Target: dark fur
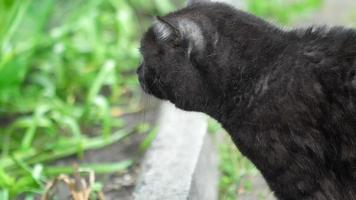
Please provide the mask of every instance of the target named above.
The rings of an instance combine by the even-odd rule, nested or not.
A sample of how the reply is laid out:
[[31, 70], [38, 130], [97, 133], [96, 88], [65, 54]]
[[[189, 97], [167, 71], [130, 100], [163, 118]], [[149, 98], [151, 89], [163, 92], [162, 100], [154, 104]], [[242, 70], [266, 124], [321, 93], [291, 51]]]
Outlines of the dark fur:
[[173, 34], [167, 39], [159, 39], [152, 26], [144, 36], [141, 45], [144, 62], [138, 70], [140, 82], [145, 91], [159, 98], [171, 101], [178, 107], [185, 110], [205, 112], [219, 121], [228, 132], [241, 152], [251, 160], [262, 173], [278, 199], [292, 200], [311, 199], [324, 200], [328, 199], [347, 200], [356, 199], [356, 42], [356, 30], [339, 27], [284, 31], [256, 17], [220, 3], [204, 3], [191, 6], [165, 16], [164, 19], [173, 25], [183, 18], [193, 20], [202, 30], [206, 44], [203, 50], [192, 49], [190, 54], [187, 49], [191, 43], [189, 39]]

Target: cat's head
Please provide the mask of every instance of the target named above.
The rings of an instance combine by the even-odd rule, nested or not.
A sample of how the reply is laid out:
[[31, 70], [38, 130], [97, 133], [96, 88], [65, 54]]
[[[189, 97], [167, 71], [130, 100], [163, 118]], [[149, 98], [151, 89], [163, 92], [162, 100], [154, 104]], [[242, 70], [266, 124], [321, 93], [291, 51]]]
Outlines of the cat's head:
[[143, 60], [137, 71], [140, 83], [144, 91], [161, 99], [172, 101], [178, 107], [186, 110], [203, 111], [203, 107], [217, 100], [218, 93], [213, 89], [217, 87], [218, 82], [210, 81], [212, 75], [208, 69], [201, 65], [207, 57], [213, 58], [215, 51], [215, 47], [218, 41], [218, 37], [216, 32], [208, 19], [201, 16], [195, 18], [191, 16], [182, 14], [173, 14], [163, 17], [157, 17], [155, 21], [145, 34], [141, 42], [141, 46], [140, 50], [143, 57]]

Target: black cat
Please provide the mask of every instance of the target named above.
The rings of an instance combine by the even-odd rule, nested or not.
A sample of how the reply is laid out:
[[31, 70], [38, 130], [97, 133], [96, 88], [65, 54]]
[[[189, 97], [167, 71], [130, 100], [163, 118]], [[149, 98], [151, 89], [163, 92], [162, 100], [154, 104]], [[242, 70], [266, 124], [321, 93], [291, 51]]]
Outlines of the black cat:
[[356, 30], [339, 27], [331, 28], [312, 28], [301, 30], [284, 31], [256, 17], [221, 3], [202, 3], [193, 5], [163, 17], [158, 17], [153, 25], [145, 34], [141, 43], [141, 52], [144, 58], [143, 64], [138, 68], [139, 80], [145, 91], [159, 98], [171, 101], [179, 108], [190, 111], [198, 111], [206, 113], [219, 121], [228, 132], [241, 152], [251, 160], [262, 173], [278, 199], [293, 200], [310, 199], [325, 200], [329, 199], [346, 200], [356, 199]]

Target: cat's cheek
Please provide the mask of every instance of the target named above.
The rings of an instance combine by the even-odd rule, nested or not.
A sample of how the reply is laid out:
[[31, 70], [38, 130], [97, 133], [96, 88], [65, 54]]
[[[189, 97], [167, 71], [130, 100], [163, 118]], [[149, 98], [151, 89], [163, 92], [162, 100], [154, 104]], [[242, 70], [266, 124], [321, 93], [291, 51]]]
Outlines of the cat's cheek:
[[143, 84], [142, 87], [145, 93], [149, 94], [159, 99], [164, 100], [166, 99], [166, 95], [165, 97], [164, 93], [161, 88], [159, 88], [151, 84]]

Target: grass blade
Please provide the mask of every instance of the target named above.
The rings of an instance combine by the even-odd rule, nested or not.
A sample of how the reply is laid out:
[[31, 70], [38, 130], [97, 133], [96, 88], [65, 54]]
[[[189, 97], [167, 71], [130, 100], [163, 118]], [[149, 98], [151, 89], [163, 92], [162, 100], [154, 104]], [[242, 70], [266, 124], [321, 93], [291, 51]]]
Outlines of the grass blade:
[[7, 189], [0, 189], [0, 199], [3, 200], [9, 200], [9, 193]]
[[[126, 160], [116, 163], [111, 163], [91, 164], [83, 164], [79, 165], [79, 168], [87, 168], [92, 170], [97, 174], [104, 174], [118, 172], [122, 171], [130, 167], [134, 162], [131, 160]], [[44, 173], [49, 176], [57, 176], [61, 174], [73, 174], [74, 170], [72, 166], [47, 166], [45, 169]]]

